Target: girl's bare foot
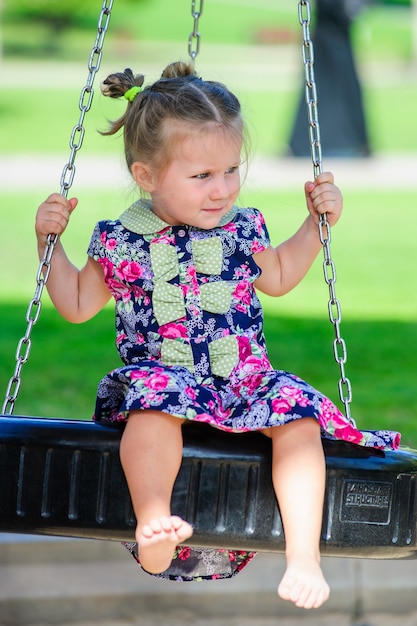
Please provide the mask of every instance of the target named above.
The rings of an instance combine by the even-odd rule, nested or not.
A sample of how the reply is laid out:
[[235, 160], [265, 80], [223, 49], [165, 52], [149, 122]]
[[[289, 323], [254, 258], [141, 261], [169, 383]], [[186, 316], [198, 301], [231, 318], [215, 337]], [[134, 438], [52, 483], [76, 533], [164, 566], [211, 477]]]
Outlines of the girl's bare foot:
[[139, 559], [142, 567], [148, 572], [156, 574], [165, 571], [169, 566], [172, 560], [175, 547], [191, 536], [194, 530], [191, 525], [177, 516], [171, 516], [169, 517], [162, 517], [152, 520], [147, 524], [138, 529], [136, 536], [139, 552]]
[[329, 597], [329, 587], [324, 577], [319, 564], [315, 559], [303, 556], [304, 558], [294, 559], [287, 562], [287, 568], [285, 573], [278, 588], [278, 595], [283, 599], [291, 601], [298, 607], [308, 609], [313, 608], [317, 608], [323, 604]]

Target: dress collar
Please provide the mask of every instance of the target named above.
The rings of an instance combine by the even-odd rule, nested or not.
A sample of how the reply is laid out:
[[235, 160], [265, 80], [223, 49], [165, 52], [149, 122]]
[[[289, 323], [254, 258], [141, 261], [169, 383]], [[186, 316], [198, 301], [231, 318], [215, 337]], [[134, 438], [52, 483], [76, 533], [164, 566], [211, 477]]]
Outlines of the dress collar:
[[[123, 212], [119, 219], [123, 226], [132, 232], [142, 235], [155, 233], [159, 232], [168, 227], [173, 227], [157, 216], [152, 210], [152, 204], [151, 200], [145, 199], [139, 199]], [[218, 226], [224, 226], [233, 220], [239, 208], [235, 205], [221, 219]]]

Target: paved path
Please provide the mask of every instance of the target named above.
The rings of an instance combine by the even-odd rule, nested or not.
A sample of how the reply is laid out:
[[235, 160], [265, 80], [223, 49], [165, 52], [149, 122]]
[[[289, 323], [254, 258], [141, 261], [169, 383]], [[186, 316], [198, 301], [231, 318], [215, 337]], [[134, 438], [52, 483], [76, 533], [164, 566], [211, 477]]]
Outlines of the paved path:
[[[386, 561], [323, 557], [323, 569], [331, 587], [331, 596], [327, 604], [316, 611], [303, 611], [279, 599], [276, 594], [276, 585], [284, 570], [284, 557], [280, 554], [261, 554], [240, 574], [231, 580], [183, 584], [157, 580], [141, 571], [118, 542], [109, 542], [9, 535], [0, 535], [0, 626], [45, 626], [53, 623], [68, 626], [316, 626], [417, 626], [417, 560]], [[360, 619], [354, 620], [360, 612]]]
[[[333, 158], [324, 161], [323, 168], [334, 172], [338, 184], [342, 189], [353, 188], [394, 189], [402, 190], [417, 189], [417, 154], [384, 155], [360, 159]], [[8, 157], [0, 155], [0, 189], [23, 189], [40, 188], [46, 192], [59, 188], [61, 174], [68, 157], [68, 154], [46, 155], [12, 155]], [[304, 181], [312, 177], [312, 164], [309, 158], [255, 157], [251, 165], [246, 183], [248, 189], [264, 190], [292, 188], [303, 185]], [[79, 154], [76, 160], [76, 172], [74, 180], [74, 191], [77, 187], [127, 190], [132, 183], [123, 160], [119, 155], [107, 156]]]
[[[300, 618], [285, 618], [279, 617], [263, 619], [239, 617], [237, 618], [227, 617], [222, 620], [204, 620], [191, 618], [184, 612], [183, 614], [166, 616], [159, 618], [154, 615], [142, 616], [136, 621], [107, 621], [83, 622], [60, 624], [60, 626], [417, 626], [417, 613], [404, 615], [380, 614], [374, 614], [368, 615], [365, 622], [361, 620], [353, 623], [347, 615], [333, 614], [326, 616], [304, 616]], [[31, 626], [47, 626], [44, 624], [34, 624]]]

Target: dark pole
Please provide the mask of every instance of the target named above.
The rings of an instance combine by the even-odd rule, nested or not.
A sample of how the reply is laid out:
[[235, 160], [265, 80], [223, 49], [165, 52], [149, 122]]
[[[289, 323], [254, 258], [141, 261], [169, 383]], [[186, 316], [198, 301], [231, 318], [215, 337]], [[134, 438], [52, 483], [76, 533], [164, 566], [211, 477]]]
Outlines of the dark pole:
[[[316, 0], [316, 20], [312, 37], [314, 48], [314, 73], [317, 84], [319, 119], [323, 156], [358, 157], [369, 156], [371, 151], [367, 134], [363, 105], [361, 88], [354, 61], [350, 35], [350, 29], [354, 13], [359, 10], [364, 1], [356, 0]], [[289, 154], [298, 157], [309, 156], [310, 152], [308, 137], [307, 114], [304, 88], [303, 90], [289, 143]]]

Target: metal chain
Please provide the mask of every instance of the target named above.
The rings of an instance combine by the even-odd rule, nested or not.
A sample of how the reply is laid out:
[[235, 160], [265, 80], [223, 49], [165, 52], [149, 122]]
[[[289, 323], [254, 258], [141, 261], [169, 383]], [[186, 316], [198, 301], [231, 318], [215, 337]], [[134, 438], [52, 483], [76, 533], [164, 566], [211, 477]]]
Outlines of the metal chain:
[[[342, 318], [340, 303], [336, 296], [335, 284], [337, 279], [335, 265], [331, 255], [331, 231], [326, 214], [321, 214], [319, 224], [319, 233], [324, 255], [323, 268], [325, 281], [329, 289], [329, 298], [328, 307], [330, 322], [334, 325], [335, 337], [333, 344], [334, 357], [340, 368], [340, 376], [338, 387], [340, 399], [344, 405], [347, 419], [354, 424], [351, 414], [350, 407], [352, 399], [352, 393], [351, 384], [345, 373], [345, 366], [347, 359], [346, 344], [340, 333], [340, 326]], [[310, 4], [308, 0], [301, 0], [298, 5], [299, 20], [302, 27], [303, 35], [302, 51], [305, 73], [305, 93], [308, 115], [310, 148], [315, 179], [322, 171], [322, 154], [320, 136], [320, 130], [318, 118], [317, 92], [314, 74], [314, 52], [313, 43], [310, 37], [310, 27], [311, 17]]]
[[[75, 173], [75, 157], [82, 145], [85, 132], [84, 121], [85, 114], [90, 110], [94, 93], [93, 86], [94, 80], [101, 63], [104, 39], [107, 32], [114, 0], [103, 0], [102, 8], [98, 20], [97, 34], [90, 55], [88, 66], [88, 76], [87, 81], [81, 92], [79, 102], [80, 115], [77, 123], [72, 130], [70, 138], [70, 154], [69, 159], [63, 169], [60, 181], [61, 188], [60, 193], [66, 197], [74, 179]], [[25, 335], [19, 341], [16, 352], [16, 364], [14, 373], [9, 381], [3, 406], [2, 413], [11, 415], [21, 386], [21, 368], [28, 360], [32, 345], [31, 334], [33, 326], [37, 323], [41, 310], [41, 297], [49, 276], [53, 251], [58, 240], [58, 235], [49, 234], [43, 257], [40, 263], [36, 278], [36, 290], [27, 310], [26, 317], [27, 327]]]
[[198, 29], [199, 25], [199, 20], [202, 14], [203, 8], [203, 4], [204, 0], [199, 0], [199, 6], [196, 10], [196, 0], [192, 0], [191, 5], [191, 13], [194, 21], [193, 26], [193, 30], [190, 34], [188, 40], [188, 53], [190, 57], [193, 67], [195, 64], [195, 60], [200, 50], [200, 45], [201, 37], [200, 33]]

